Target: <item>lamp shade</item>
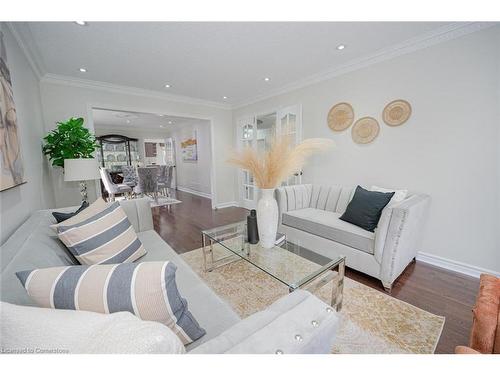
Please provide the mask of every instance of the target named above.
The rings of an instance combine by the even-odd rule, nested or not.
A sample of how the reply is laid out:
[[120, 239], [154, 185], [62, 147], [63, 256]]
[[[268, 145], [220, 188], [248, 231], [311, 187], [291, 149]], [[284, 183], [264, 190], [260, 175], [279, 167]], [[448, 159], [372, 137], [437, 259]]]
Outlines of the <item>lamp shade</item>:
[[92, 158], [80, 158], [76, 159], [64, 159], [64, 181], [77, 181], [94, 180], [100, 178], [98, 163], [96, 159]]

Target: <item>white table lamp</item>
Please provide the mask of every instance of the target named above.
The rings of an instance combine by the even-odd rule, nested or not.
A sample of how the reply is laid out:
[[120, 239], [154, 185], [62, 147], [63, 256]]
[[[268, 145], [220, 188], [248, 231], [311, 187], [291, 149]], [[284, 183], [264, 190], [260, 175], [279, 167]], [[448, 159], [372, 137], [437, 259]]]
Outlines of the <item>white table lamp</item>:
[[80, 158], [76, 159], [64, 159], [64, 181], [80, 181], [80, 192], [82, 196], [82, 202], [87, 200], [87, 188], [86, 181], [100, 179], [100, 175], [99, 170], [97, 159], [91, 158]]

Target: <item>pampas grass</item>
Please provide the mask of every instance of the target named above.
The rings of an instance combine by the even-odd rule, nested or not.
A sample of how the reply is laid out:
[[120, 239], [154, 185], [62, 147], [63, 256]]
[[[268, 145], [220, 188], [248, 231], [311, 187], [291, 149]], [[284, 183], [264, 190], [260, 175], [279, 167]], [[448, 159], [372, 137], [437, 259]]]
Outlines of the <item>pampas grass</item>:
[[326, 150], [334, 145], [333, 141], [328, 139], [320, 138], [315, 138], [307, 139], [292, 148], [291, 143], [290, 136], [286, 135], [273, 138], [270, 149], [260, 156], [254, 148], [247, 147], [240, 151], [235, 151], [228, 162], [252, 173], [257, 187], [263, 189], [269, 189], [277, 187], [290, 176], [301, 171], [308, 157], [317, 152]]

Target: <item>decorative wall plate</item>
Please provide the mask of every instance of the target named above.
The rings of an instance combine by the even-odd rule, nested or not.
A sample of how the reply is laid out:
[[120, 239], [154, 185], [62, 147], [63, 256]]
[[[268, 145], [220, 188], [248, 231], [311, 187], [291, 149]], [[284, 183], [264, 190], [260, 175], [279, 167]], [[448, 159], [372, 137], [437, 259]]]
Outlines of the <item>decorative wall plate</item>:
[[369, 117], [364, 117], [358, 120], [357, 120], [352, 129], [352, 137], [354, 142], [360, 144], [366, 144], [371, 142], [378, 136], [380, 128], [378, 123], [375, 118]]
[[331, 108], [328, 114], [327, 119], [328, 125], [331, 130], [336, 131], [342, 131], [350, 127], [354, 120], [354, 112], [352, 106], [348, 103], [343, 102], [335, 105]]
[[412, 110], [410, 103], [404, 100], [400, 99], [399, 100], [395, 100], [386, 105], [386, 107], [384, 108], [382, 116], [385, 123], [390, 126], [398, 126], [404, 124], [409, 118], [411, 114]]

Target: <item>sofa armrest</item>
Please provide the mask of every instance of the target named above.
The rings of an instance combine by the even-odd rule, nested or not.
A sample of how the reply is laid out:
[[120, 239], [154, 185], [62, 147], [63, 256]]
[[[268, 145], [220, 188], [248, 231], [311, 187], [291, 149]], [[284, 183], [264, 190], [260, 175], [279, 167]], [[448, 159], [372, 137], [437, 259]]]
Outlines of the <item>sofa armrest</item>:
[[481, 353], [469, 347], [463, 346], [457, 346], [455, 349], [455, 354], [481, 354]]
[[247, 354], [274, 354], [279, 352], [287, 354], [310, 353], [330, 353], [332, 347], [339, 321], [339, 315], [329, 306], [307, 291], [298, 290], [281, 298], [265, 310], [254, 314], [236, 324], [218, 336], [194, 349], [189, 353], [198, 354], [216, 354], [220, 353]]
[[421, 243], [423, 228], [426, 218], [428, 207], [430, 203], [430, 196], [423, 194], [414, 195], [392, 208], [392, 213], [383, 249], [380, 279], [386, 288], [390, 288], [395, 279], [399, 276], [416, 255], [419, 247]]
[[120, 201], [120, 205], [124, 210], [129, 220], [133, 226], [136, 232], [142, 232], [154, 229], [152, 216], [152, 212], [149, 198], [139, 198], [141, 199], [124, 200]]

